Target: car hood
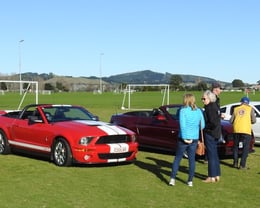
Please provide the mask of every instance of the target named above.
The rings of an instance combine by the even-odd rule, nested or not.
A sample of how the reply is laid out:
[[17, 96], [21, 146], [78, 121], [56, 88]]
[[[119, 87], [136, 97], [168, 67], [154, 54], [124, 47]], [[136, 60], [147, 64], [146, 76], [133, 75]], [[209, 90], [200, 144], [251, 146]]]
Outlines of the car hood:
[[70, 130], [76, 133], [85, 132], [87, 131], [98, 135], [120, 135], [130, 133], [130, 131], [129, 130], [112, 124], [105, 122], [100, 121], [80, 120], [75, 120], [71, 121], [66, 121], [54, 123], [56, 127], [60, 127], [62, 129]]

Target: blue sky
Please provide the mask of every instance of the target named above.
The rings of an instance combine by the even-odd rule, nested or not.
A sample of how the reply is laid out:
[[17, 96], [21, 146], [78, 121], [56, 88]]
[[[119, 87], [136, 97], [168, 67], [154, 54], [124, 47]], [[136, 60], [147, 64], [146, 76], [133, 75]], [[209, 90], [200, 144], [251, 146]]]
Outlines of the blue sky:
[[[66, 75], [78, 77], [83, 76], [108, 76], [144, 70], [151, 70], [156, 72], [178, 74], [190, 74], [208, 77], [223, 81], [231, 82], [235, 79], [240, 79], [246, 83], [255, 83], [260, 80], [259, 72], [260, 66], [260, 0], [254, 0], [72, 0], [0, 0], [0, 25], [1, 29], [0, 40], [0, 74], [8, 74], [19, 73], [19, 54], [21, 54], [21, 72], [53, 73], [57, 75]], [[20, 39], [25, 41], [20, 43]]]

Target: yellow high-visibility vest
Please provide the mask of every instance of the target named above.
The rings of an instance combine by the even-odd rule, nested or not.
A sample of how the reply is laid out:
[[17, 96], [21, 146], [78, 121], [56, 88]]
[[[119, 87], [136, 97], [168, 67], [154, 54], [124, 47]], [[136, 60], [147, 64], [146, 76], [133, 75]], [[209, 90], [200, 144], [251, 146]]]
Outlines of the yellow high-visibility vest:
[[252, 124], [251, 123], [251, 113], [252, 107], [248, 105], [244, 105], [244, 104], [239, 106], [234, 109], [234, 118], [233, 125], [234, 133], [242, 133], [251, 135]]

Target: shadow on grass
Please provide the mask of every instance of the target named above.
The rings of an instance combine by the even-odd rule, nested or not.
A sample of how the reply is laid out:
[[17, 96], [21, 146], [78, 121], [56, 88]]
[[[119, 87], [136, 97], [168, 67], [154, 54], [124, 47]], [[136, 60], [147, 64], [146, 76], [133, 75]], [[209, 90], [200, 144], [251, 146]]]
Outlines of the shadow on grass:
[[[152, 157], [146, 157], [147, 160], [151, 160], [148, 162], [138, 160], [134, 163], [136, 166], [153, 174], [160, 180], [168, 185], [168, 184], [171, 174], [172, 163], [167, 161]], [[140, 148], [141, 151], [150, 152], [160, 154], [168, 155], [172, 155], [174, 160], [174, 153], [169, 151], [150, 149], [152, 148]], [[233, 158], [232, 156], [220, 156], [220, 164], [228, 167], [232, 168], [233, 164], [228, 161], [229, 160]], [[199, 163], [204, 164], [205, 160], [205, 156], [196, 156], [196, 163]], [[188, 176], [188, 166], [180, 166], [178, 171], [187, 174], [187, 178]], [[207, 175], [195, 172], [194, 178], [195, 177], [204, 180], [207, 176]], [[176, 179], [184, 183], [186, 183], [187, 182], [177, 176]], [[251, 154], [255, 155], [253, 156], [260, 156], [260, 155], [255, 152]], [[207, 168], [207, 164], [205, 164], [206, 169]], [[260, 175], [260, 172], [256, 173]], [[153, 163], [149, 162], [152, 161]]]
[[169, 165], [170, 166], [172, 165], [166, 161], [162, 160], [160, 160], [153, 158], [146, 158], [155, 161], [155, 164], [147, 163], [143, 161], [137, 160], [134, 164], [138, 167], [147, 171], [153, 174], [163, 182], [166, 183], [168, 183], [169, 178], [166, 179], [164, 176], [165, 175], [171, 176], [170, 175], [171, 172], [168, 170], [162, 169], [166, 167], [169, 169]]
[[[220, 164], [225, 166], [233, 168], [233, 156], [231, 155], [227, 156], [221, 156], [220, 159]], [[254, 156], [259, 157], [260, 155], [260, 154], [259, 154], [255, 152], [250, 152], [248, 156], [252, 156], [256, 157]], [[227, 160], [229, 160], [232, 159], [232, 162], [227, 162]], [[239, 154], [239, 159], [241, 159], [241, 154]]]
[[134, 161], [117, 162], [113, 163], [97, 163], [89, 164], [79, 163], [73, 162], [73, 164], [69, 166], [58, 166], [52, 161], [51, 160], [49, 155], [38, 154], [34, 152], [28, 153], [29, 152], [20, 151], [14, 150], [16, 151], [12, 151], [12, 154], [17, 156], [26, 158], [37, 161], [43, 161], [53, 165], [54, 166], [62, 168], [76, 167], [81, 168], [97, 168], [112, 167], [128, 165], [134, 163]]
[[[153, 163], [141, 161], [137, 160], [134, 164], [138, 167], [149, 172], [153, 174], [159, 179], [163, 182], [168, 185], [169, 181], [171, 175], [172, 163], [167, 161], [156, 158], [150, 157], [146, 157], [146, 159], [152, 161]], [[188, 178], [188, 172], [189, 172], [188, 167], [180, 165], [179, 170], [179, 172], [182, 172], [186, 174]], [[194, 177], [201, 179], [205, 179], [206, 176], [204, 174], [196, 173], [196, 171]], [[187, 181], [182, 179], [177, 176], [176, 179], [184, 183], [188, 182]]]

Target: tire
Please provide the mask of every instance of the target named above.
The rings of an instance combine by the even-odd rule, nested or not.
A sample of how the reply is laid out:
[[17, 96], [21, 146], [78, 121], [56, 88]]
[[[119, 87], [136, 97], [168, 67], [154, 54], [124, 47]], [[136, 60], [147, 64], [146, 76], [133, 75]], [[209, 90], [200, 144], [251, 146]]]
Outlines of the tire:
[[72, 156], [71, 149], [67, 141], [63, 138], [58, 138], [55, 142], [52, 149], [52, 156], [54, 163], [58, 166], [71, 166], [72, 164], [73, 159]]
[[1, 129], [0, 131], [0, 154], [9, 154], [10, 152], [10, 148], [9, 144], [7, 140], [7, 138], [5, 134]]

